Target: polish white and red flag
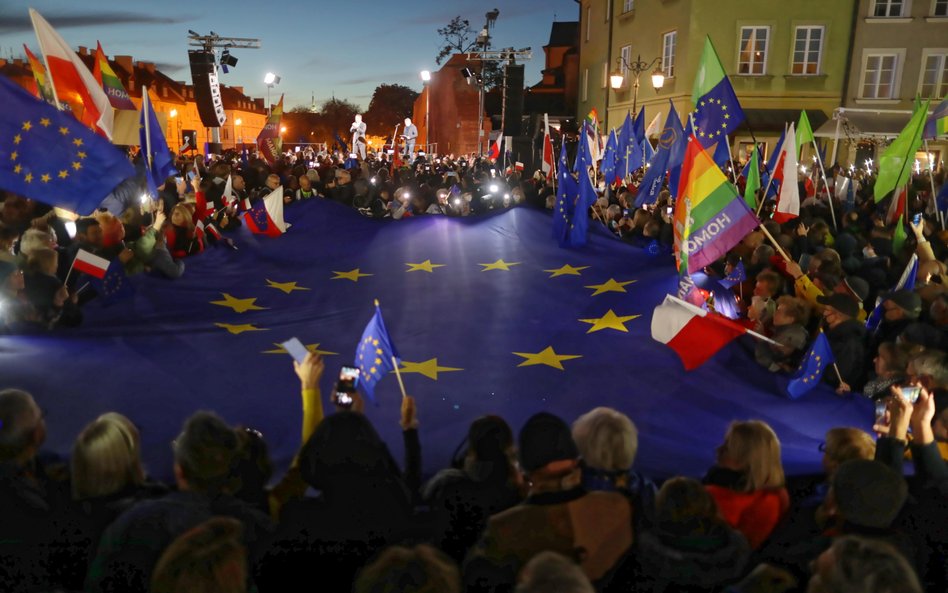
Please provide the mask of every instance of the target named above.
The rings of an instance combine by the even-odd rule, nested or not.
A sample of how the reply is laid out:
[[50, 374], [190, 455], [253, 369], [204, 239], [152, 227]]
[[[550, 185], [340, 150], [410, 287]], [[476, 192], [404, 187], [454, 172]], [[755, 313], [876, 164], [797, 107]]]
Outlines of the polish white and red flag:
[[555, 156], [553, 152], [553, 148], [548, 118], [548, 114], [544, 113], [544, 132], [542, 154], [541, 169], [547, 179], [551, 180], [555, 178]]
[[110, 261], [83, 249], [78, 249], [72, 268], [88, 275], [101, 279], [105, 277], [109, 267]]
[[654, 310], [651, 325], [651, 332], [653, 339], [665, 344], [674, 350], [681, 360], [686, 370], [692, 370], [705, 362], [712, 356], [737, 337], [748, 332], [747, 328], [725, 317], [708, 311], [670, 295], [666, 295], [665, 301]]
[[786, 134], [776, 168], [775, 179], [781, 179], [780, 187], [773, 219], [779, 223], [783, 223], [799, 216], [800, 205], [797, 152], [795, 138], [794, 124], [791, 123]]
[[60, 101], [68, 103], [74, 114], [80, 121], [108, 139], [112, 139], [114, 113], [110, 100], [93, 74], [66, 42], [37, 11], [31, 8], [29, 12], [38, 41], [46, 62], [49, 76], [57, 98], [57, 107]]

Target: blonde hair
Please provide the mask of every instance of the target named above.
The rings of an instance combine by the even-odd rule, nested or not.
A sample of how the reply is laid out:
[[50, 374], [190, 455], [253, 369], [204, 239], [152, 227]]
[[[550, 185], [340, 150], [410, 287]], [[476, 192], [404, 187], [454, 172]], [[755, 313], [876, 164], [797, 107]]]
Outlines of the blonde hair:
[[749, 421], [735, 421], [729, 426], [724, 440], [724, 453], [730, 461], [738, 465], [746, 475], [745, 491], [780, 488], [785, 485], [785, 475], [782, 467], [780, 442], [771, 427], [763, 421], [753, 420]]
[[837, 467], [847, 461], [857, 459], [874, 459], [876, 447], [874, 439], [864, 431], [855, 428], [845, 427], [838, 427], [829, 430], [826, 434], [825, 441], [825, 454]]
[[58, 253], [53, 249], [46, 247], [43, 247], [32, 250], [28, 257], [27, 266], [32, 272], [49, 273], [55, 275], [58, 261]]
[[625, 414], [608, 407], [597, 407], [581, 416], [572, 425], [572, 436], [586, 464], [594, 468], [610, 471], [630, 469], [635, 459], [638, 445], [638, 434], [636, 426]]
[[25, 256], [29, 257], [34, 252], [40, 249], [50, 248], [51, 244], [55, 241], [55, 236], [50, 232], [45, 231], [38, 229], [32, 228], [25, 231], [20, 239], [19, 251]]
[[141, 484], [145, 479], [140, 457], [140, 442], [138, 430], [130, 420], [121, 414], [109, 413], [99, 417], [84, 428], [77, 438], [73, 446], [71, 462], [72, 488], [73, 499], [80, 500], [104, 496], [118, 492], [129, 486]]

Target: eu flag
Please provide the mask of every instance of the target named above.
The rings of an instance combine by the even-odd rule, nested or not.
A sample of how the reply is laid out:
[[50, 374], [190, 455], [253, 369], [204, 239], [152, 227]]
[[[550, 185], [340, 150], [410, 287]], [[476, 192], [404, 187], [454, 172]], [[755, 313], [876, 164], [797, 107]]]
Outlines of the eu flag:
[[[581, 141], [574, 167], [578, 174], [578, 196], [568, 235], [568, 246], [578, 247], [586, 244], [589, 216], [589, 208], [593, 206], [598, 198], [593, 183], [590, 171], [594, 164], [587, 145]], [[589, 126], [585, 122], [583, 126]]]
[[374, 392], [375, 386], [385, 374], [394, 370], [395, 368], [393, 359], [400, 359], [397, 351], [385, 326], [380, 307], [376, 300], [374, 315], [365, 328], [356, 349], [355, 362], [361, 373], [360, 382], [366, 395], [371, 402], [376, 403]]
[[829, 342], [824, 332], [820, 331], [797, 371], [791, 378], [787, 386], [787, 391], [792, 399], [797, 399], [811, 390], [819, 383], [825, 369], [836, 361], [835, 360]]
[[110, 305], [130, 297], [135, 294], [135, 290], [126, 274], [122, 264], [117, 258], [110, 263], [105, 275], [101, 280], [93, 276], [88, 276], [90, 285], [95, 289], [98, 294], [101, 304], [106, 305]]
[[610, 185], [616, 181], [617, 173], [617, 165], [618, 157], [617, 153], [618, 147], [618, 141], [614, 128], [610, 133], [601, 160], [600, 170], [605, 181], [606, 185]]
[[650, 161], [650, 165], [642, 179], [635, 202], [636, 207], [654, 203], [662, 189], [672, 151], [676, 146], [684, 141], [682, 127], [676, 111], [672, 104], [658, 143], [658, 150]]
[[694, 110], [693, 114], [695, 135], [705, 148], [710, 148], [712, 144], [726, 138], [727, 135], [733, 133], [744, 120], [745, 116], [731, 84], [709, 37], [706, 39], [693, 92]]
[[569, 246], [569, 229], [575, 209], [575, 201], [578, 194], [578, 185], [571, 173], [568, 165], [566, 143], [562, 142], [558, 165], [557, 192], [553, 215], [553, 237], [561, 247]]
[[134, 168], [125, 155], [107, 140], [91, 131], [70, 115], [34, 97], [5, 76], [0, 76], [0, 101], [3, 105], [0, 115], [0, 188], [48, 204], [83, 215], [92, 213], [107, 195], [122, 181], [135, 175]]
[[725, 288], [729, 289], [738, 284], [747, 280], [746, 271], [743, 262], [739, 261], [734, 267], [730, 273], [718, 282]]
[[178, 173], [159, 122], [148, 98], [146, 90], [143, 94], [143, 105], [140, 114], [140, 123], [139, 130], [141, 151], [147, 153], [146, 166], [146, 179], [150, 190], [156, 195], [158, 187], [170, 176]]

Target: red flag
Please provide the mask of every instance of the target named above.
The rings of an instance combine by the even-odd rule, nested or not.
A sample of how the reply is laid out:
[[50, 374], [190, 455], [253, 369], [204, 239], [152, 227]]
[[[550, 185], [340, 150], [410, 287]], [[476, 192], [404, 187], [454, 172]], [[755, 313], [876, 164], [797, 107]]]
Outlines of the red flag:
[[748, 330], [744, 327], [720, 315], [706, 311], [667, 294], [664, 302], [654, 309], [651, 326], [652, 337], [673, 349], [682, 361], [687, 371], [698, 367], [731, 341]]
[[113, 125], [113, 111], [108, 97], [94, 76], [71, 48], [38, 12], [31, 8], [30, 13], [36, 35], [47, 64], [51, 81], [58, 99], [69, 104], [77, 118], [98, 133], [111, 140]]
[[548, 114], [544, 114], [544, 131], [541, 170], [549, 181], [555, 178], [555, 157], [554, 157], [548, 118]]
[[500, 157], [501, 153], [501, 148], [503, 140], [503, 136], [498, 136], [497, 140], [491, 146], [487, 158], [493, 161], [495, 161]]

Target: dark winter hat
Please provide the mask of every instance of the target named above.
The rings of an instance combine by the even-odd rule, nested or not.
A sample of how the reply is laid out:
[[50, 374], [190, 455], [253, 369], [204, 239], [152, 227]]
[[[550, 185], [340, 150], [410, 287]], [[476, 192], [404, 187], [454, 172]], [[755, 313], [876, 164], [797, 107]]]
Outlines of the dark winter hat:
[[941, 348], [942, 340], [942, 335], [940, 331], [933, 326], [927, 323], [917, 321], [909, 324], [899, 336], [901, 342], [923, 346], [928, 349], [932, 348], [937, 349]]
[[885, 295], [885, 299], [894, 303], [900, 308], [909, 316], [916, 319], [921, 313], [922, 305], [920, 296], [912, 290], [906, 289], [896, 290]]
[[564, 460], [573, 460], [579, 458], [579, 451], [572, 437], [570, 428], [561, 418], [545, 412], [541, 412], [531, 417], [522, 428], [519, 435], [519, 450], [521, 467], [527, 472], [531, 472], [541, 468], [552, 462]]
[[858, 316], [859, 304], [850, 296], [838, 293], [833, 293], [826, 296], [819, 296], [817, 299], [819, 303], [834, 308], [842, 314], [848, 317], [855, 318]]
[[469, 450], [473, 451], [477, 458], [482, 461], [492, 461], [504, 458], [508, 449], [513, 446], [513, 435], [509, 426], [500, 416], [488, 415], [477, 419], [470, 426], [467, 439]]
[[865, 280], [857, 276], [847, 276], [843, 281], [846, 287], [858, 300], [861, 303], [865, 302], [870, 290], [869, 283]]
[[907, 486], [905, 480], [900, 475], [884, 464], [875, 460], [857, 459], [841, 464], [834, 477], [833, 484], [837, 505], [846, 522], [865, 527], [881, 529], [888, 528], [901, 510], [907, 498]]

